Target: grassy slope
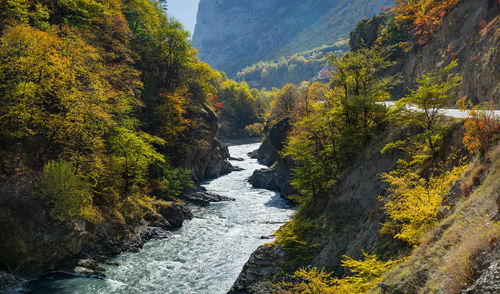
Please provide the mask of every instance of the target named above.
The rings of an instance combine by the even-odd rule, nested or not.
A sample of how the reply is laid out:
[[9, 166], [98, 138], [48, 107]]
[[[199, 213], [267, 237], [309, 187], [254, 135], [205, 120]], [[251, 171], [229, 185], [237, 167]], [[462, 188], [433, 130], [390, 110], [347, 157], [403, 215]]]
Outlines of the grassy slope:
[[[491, 243], [500, 238], [500, 223], [493, 219], [497, 212], [496, 202], [499, 196], [500, 186], [500, 143], [485, 155], [485, 163], [480, 163], [478, 159], [472, 162], [466, 175], [453, 187], [459, 190], [460, 196], [457, 200], [451, 214], [436, 225], [434, 229], [427, 233], [422, 243], [414, 249], [412, 253], [405, 262], [394, 268], [386, 274], [382, 282], [386, 284], [391, 288], [400, 290], [404, 293], [431, 292], [455, 293], [462, 289], [476, 278], [473, 268], [474, 257], [479, 253], [489, 247]], [[373, 293], [382, 293], [379, 288]], [[472, 192], [468, 193], [471, 188]]]

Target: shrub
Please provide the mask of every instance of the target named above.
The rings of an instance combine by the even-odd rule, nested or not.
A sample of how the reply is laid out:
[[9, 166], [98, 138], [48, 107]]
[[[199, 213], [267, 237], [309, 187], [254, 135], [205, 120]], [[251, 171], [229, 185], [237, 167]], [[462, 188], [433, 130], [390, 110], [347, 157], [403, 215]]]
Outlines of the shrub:
[[155, 191], [160, 198], [173, 200], [178, 198], [182, 193], [189, 189], [194, 187], [194, 182], [192, 178], [192, 171], [188, 169], [178, 168], [174, 168], [170, 163], [166, 162], [159, 165], [158, 168], [159, 184]]
[[414, 27], [414, 34], [419, 44], [427, 44], [436, 32], [445, 16], [460, 0], [442, 0], [438, 1], [434, 0], [396, 0], [396, 5], [395, 9], [396, 13], [396, 20], [411, 23]]
[[492, 101], [487, 105], [477, 105], [472, 107], [471, 103], [467, 101], [465, 97], [460, 100], [457, 103], [462, 111], [467, 112], [468, 116], [465, 120], [463, 143], [472, 155], [479, 151], [482, 154], [491, 147], [496, 140], [495, 136], [500, 132], [500, 121], [495, 117], [494, 106]]
[[285, 251], [287, 253], [286, 258], [286, 263], [292, 266], [304, 264], [310, 261], [315, 250], [319, 246], [316, 244], [312, 244], [310, 240], [312, 235], [317, 228], [317, 226], [310, 219], [304, 218], [297, 218], [288, 222], [279, 229], [276, 233], [277, 238], [276, 241]]
[[364, 260], [354, 260], [349, 257], [345, 256], [346, 260], [342, 261], [342, 266], [349, 268], [353, 275], [341, 279], [335, 278], [331, 278], [331, 274], [326, 273], [322, 270], [320, 271], [316, 268], [306, 269], [304, 268], [297, 271], [291, 276], [291, 282], [287, 281], [280, 283], [274, 287], [277, 293], [312, 294], [341, 294], [348, 293], [352, 294], [363, 293], [372, 288], [380, 281], [382, 274], [388, 270], [401, 260], [390, 260], [386, 262], [380, 261], [375, 254], [371, 255], [363, 252]]
[[388, 190], [390, 194], [385, 200], [384, 209], [390, 220], [383, 225], [382, 232], [389, 233], [396, 231], [394, 238], [398, 238], [411, 244], [417, 244], [422, 236], [438, 219], [439, 210], [442, 208], [443, 201], [451, 186], [456, 179], [466, 168], [466, 166], [458, 166], [449, 171], [436, 175], [429, 176], [429, 179], [422, 178], [416, 173], [409, 171], [400, 174], [392, 173], [386, 173], [382, 174], [382, 180], [389, 184]]
[[70, 164], [63, 160], [49, 161], [44, 167], [40, 182], [41, 198], [47, 202], [50, 206], [50, 215], [57, 220], [62, 221], [81, 219], [90, 219], [92, 214], [91, 211], [92, 198], [90, 185], [82, 180], [75, 174], [74, 169]]

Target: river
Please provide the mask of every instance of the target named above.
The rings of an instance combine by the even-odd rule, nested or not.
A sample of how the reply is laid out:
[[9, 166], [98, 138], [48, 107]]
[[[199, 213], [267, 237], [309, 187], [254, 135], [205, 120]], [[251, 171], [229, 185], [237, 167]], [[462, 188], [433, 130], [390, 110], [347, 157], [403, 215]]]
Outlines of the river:
[[125, 253], [113, 259], [119, 266], [105, 266], [107, 279], [101, 280], [70, 276], [54, 275], [31, 283], [30, 288], [24, 291], [28, 293], [79, 293], [83, 294], [94, 293], [116, 293], [131, 294], [135, 293], [190, 294], [211, 294], [226, 293], [233, 284], [252, 252], [259, 246], [270, 241], [260, 238], [271, 234], [290, 218], [293, 208], [277, 193], [266, 190], [252, 188], [247, 180], [255, 170], [264, 167], [246, 154], [258, 148], [259, 144], [229, 146], [230, 156], [245, 159], [241, 161], [232, 161], [233, 165], [243, 168], [244, 170], [231, 173], [204, 184], [209, 192], [233, 198], [237, 201], [217, 203], [205, 208], [191, 207], [196, 218], [185, 222], [182, 228], [172, 233], [170, 238], [149, 242], [139, 253]]

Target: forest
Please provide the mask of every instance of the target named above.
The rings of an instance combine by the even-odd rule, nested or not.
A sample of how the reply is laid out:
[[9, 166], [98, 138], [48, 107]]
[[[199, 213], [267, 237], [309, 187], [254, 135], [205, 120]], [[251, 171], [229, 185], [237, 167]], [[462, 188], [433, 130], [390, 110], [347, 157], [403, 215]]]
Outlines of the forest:
[[[458, 293], [477, 278], [474, 258], [500, 239], [499, 221], [486, 214], [497, 209], [500, 169], [500, 121], [494, 110], [497, 97], [480, 97], [492, 101], [481, 103], [455, 93], [467, 82], [461, 70], [464, 60], [451, 48], [439, 53], [443, 61], [432, 70], [420, 72], [391, 108], [383, 102], [394, 100], [405, 78], [399, 63], [407, 54], [430, 47], [448, 16], [452, 14], [460, 0], [398, 0], [372, 19], [361, 21], [350, 35], [349, 51], [345, 41], [246, 67], [235, 81], [201, 61], [187, 31], [167, 14], [162, 1], [140, 0], [3, 0], [0, 5], [0, 210], [16, 202], [15, 210], [27, 203], [38, 211], [47, 211], [51, 224], [82, 226], [89, 231], [118, 224], [132, 228], [158, 218], [177, 205], [186, 205], [181, 196], [197, 188], [206, 177], [198, 176], [192, 161], [196, 154], [220, 149], [220, 139], [257, 137], [269, 142], [269, 131], [282, 122], [290, 127], [272, 169], [284, 163], [290, 171], [289, 184], [295, 192], [286, 198], [297, 207], [294, 215], [275, 234], [277, 239], [263, 248], [276, 247], [284, 253], [276, 265], [280, 271], [263, 282], [269, 293], [415, 293], [422, 290]], [[375, 183], [372, 191], [383, 191], [370, 204], [370, 212], [362, 221], [376, 223], [376, 229], [370, 228], [374, 241], [352, 255], [344, 252], [339, 260], [325, 262], [335, 250], [352, 243], [335, 244], [353, 228], [363, 232], [365, 224], [352, 224], [365, 203], [335, 198], [342, 193], [342, 186], [358, 167], [374, 162], [386, 165], [376, 171], [376, 178], [359, 178], [347, 189], [354, 190], [360, 182]], [[11, 271], [40, 260], [31, 253], [25, 240], [2, 233], [0, 240], [0, 271]], [[475, 27], [482, 40], [492, 37], [497, 16]], [[466, 119], [448, 118], [441, 110], [459, 107]], [[469, 214], [471, 205], [484, 213]], [[229, 157], [227, 146], [222, 156], [225, 162]], [[6, 223], [0, 223], [0, 229], [10, 230]], [[352, 214], [338, 212], [352, 208]], [[322, 70], [321, 77], [311, 78]]]
[[[8, 0], [0, 2], [0, 180], [5, 201], [32, 202], [48, 211], [53, 220], [60, 223], [84, 221], [95, 224], [110, 222], [137, 225], [146, 214], [157, 215], [158, 211], [180, 201], [178, 197], [200, 180], [194, 177], [188, 158], [193, 156], [193, 131], [207, 121], [198, 120], [196, 113], [206, 108], [221, 111], [230, 123], [244, 131], [245, 126], [260, 122], [266, 107], [258, 91], [250, 90], [246, 84], [231, 81], [199, 59], [189, 40], [189, 34], [177, 21], [169, 19], [159, 2], [147, 0]], [[13, 268], [29, 254], [24, 248], [32, 245], [2, 234], [0, 268]], [[211, 150], [210, 138], [194, 138], [198, 145]]]

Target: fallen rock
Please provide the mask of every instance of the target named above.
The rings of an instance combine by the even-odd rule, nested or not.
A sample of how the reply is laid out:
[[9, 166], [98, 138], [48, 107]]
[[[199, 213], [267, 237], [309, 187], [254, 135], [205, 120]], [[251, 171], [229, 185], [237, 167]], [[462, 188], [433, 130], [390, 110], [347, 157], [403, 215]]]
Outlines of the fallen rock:
[[193, 214], [186, 206], [175, 203], [173, 203], [167, 206], [162, 206], [158, 208], [158, 211], [165, 219], [170, 225], [172, 229], [180, 228], [185, 220], [193, 218]]
[[73, 268], [73, 272], [76, 274], [87, 276], [94, 278], [98, 278], [101, 279], [106, 277], [105, 273], [105, 269], [100, 266], [99, 265], [95, 260], [91, 259], [83, 259], [77, 261], [77, 265]]
[[235, 157], [229, 157], [229, 160], [236, 161], [244, 161], [244, 159], [243, 158]]
[[253, 187], [258, 188], [265, 189], [273, 191], [279, 191], [279, 185], [277, 176], [274, 170], [265, 168], [267, 169], [262, 169], [254, 171], [254, 172], [248, 181]]

